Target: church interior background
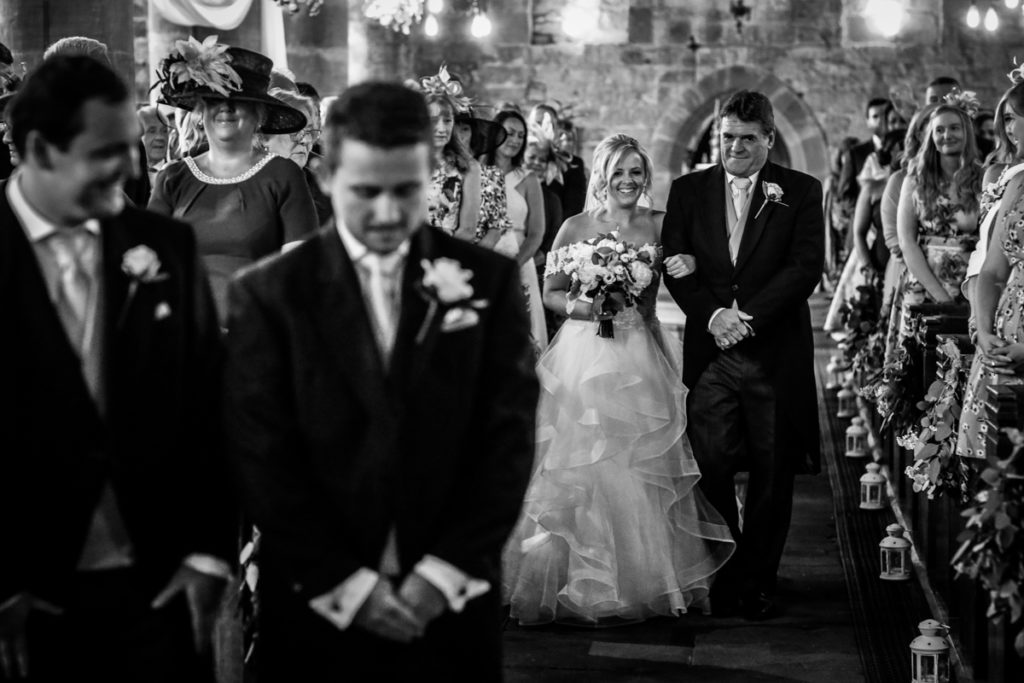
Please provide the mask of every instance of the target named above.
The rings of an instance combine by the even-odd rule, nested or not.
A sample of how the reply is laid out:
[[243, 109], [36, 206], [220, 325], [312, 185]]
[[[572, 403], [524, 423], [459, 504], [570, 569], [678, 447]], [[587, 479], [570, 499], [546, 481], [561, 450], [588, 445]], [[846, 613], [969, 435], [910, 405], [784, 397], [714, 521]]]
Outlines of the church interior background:
[[[107, 43], [115, 67], [134, 82], [139, 103], [153, 98], [154, 67], [177, 39], [218, 35], [218, 42], [258, 49], [328, 96], [367, 78], [403, 79], [435, 72], [445, 63], [480, 104], [551, 102], [571, 114], [580, 136], [578, 153], [588, 164], [595, 145], [613, 131], [635, 136], [651, 153], [655, 167], [653, 204], [663, 208], [671, 179], [713, 158], [713, 127], [718, 107], [734, 90], [751, 89], [766, 93], [774, 106], [779, 138], [772, 160], [825, 180], [838, 143], [848, 136], [867, 138], [863, 111], [868, 100], [901, 89], [919, 100], [927, 83], [937, 76], [953, 76], [991, 110], [1008, 84], [1006, 75], [1024, 56], [1024, 9], [1014, 0], [426, 0], [0, 0], [0, 38], [29, 70], [38, 63], [46, 46], [62, 36], [85, 35]], [[817, 335], [823, 440], [833, 456], [824, 475], [799, 490], [792, 539], [783, 564], [796, 607], [772, 625], [728, 624], [724, 627], [696, 618], [682, 625], [596, 631], [506, 628], [507, 678], [511, 681], [615, 680], [788, 681], [1023, 681], [1019, 584], [1004, 586], [1017, 594], [1016, 613], [988, 618], [988, 590], [955, 576], [949, 566], [962, 525], [954, 500], [927, 501], [903, 481], [902, 465], [914, 459], [873, 426], [873, 410], [846, 394], [841, 354], [827, 335]], [[878, 514], [859, 510], [864, 460], [849, 460], [850, 416], [863, 417], [871, 442], [865, 451], [882, 465], [893, 506]], [[878, 581], [878, 545], [894, 520], [912, 532], [916, 580], [907, 585]], [[940, 620], [946, 637], [934, 653], [953, 674], [928, 678], [913, 668], [925, 654], [912, 648], [919, 621]], [[1024, 425], [1024, 400], [1005, 395], [1001, 416]], [[382, 23], [367, 12], [374, 5], [394, 21]], [[400, 9], [413, 9], [414, 19], [402, 23]], [[817, 298], [827, 308], [829, 284]], [[822, 305], [814, 309], [819, 329]], [[1020, 532], [1020, 510], [1013, 527]]]

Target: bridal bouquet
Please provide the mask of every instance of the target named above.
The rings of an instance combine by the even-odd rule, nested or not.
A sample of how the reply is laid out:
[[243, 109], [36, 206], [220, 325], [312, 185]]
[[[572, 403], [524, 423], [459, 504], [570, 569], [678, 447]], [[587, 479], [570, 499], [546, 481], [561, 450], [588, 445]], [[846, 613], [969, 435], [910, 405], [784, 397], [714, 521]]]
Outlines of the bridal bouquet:
[[638, 298], [653, 280], [658, 248], [650, 243], [639, 247], [619, 239], [617, 230], [588, 240], [564, 246], [548, 254], [545, 272], [545, 278], [558, 273], [566, 275], [571, 279], [567, 297], [570, 302], [583, 299], [592, 301], [592, 308], [599, 320], [597, 335], [606, 338], [614, 337], [613, 317], [618, 312], [636, 305]]

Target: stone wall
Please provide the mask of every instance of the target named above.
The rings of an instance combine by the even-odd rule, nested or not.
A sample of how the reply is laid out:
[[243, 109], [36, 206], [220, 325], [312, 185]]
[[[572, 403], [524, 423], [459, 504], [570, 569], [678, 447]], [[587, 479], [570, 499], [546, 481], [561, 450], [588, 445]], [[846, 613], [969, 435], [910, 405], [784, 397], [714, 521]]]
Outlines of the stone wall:
[[[868, 0], [744, 0], [753, 10], [739, 32], [725, 0], [505, 0], [488, 4], [495, 31], [488, 41], [474, 41], [452, 31], [444, 42], [419, 38], [417, 72], [429, 73], [445, 61], [464, 78], [473, 94], [489, 102], [514, 101], [527, 105], [544, 99], [573, 103], [584, 134], [583, 157], [588, 160], [594, 145], [607, 133], [625, 131], [649, 145], [659, 167], [654, 200], [664, 202], [668, 181], [678, 172], [687, 148], [694, 147], [713, 108], [713, 101], [740, 87], [762, 87], [783, 110], [779, 128], [794, 165], [821, 177], [827, 170], [828, 147], [848, 134], [864, 137], [863, 105], [872, 96], [884, 96], [892, 84], [905, 83], [922, 95], [925, 84], [936, 75], [954, 75], [992, 107], [1008, 83], [1005, 77], [1015, 54], [1024, 59], [1024, 18], [994, 2], [1004, 21], [996, 35], [968, 30], [963, 21], [970, 0], [902, 0], [908, 16], [903, 31], [893, 40], [882, 38], [862, 16]], [[588, 22], [587, 38], [575, 39], [567, 35], [561, 19], [568, 8]], [[691, 35], [701, 47], [694, 51], [688, 45]]]

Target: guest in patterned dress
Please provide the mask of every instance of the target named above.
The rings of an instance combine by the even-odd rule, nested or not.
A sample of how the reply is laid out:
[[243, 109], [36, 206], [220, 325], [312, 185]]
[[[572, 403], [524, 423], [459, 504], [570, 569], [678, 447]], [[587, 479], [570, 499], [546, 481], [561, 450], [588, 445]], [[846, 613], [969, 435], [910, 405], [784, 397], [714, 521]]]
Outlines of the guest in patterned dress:
[[[977, 276], [973, 301], [977, 325], [977, 348], [969, 377], [963, 405], [957, 449], [959, 455], [967, 457], [985, 457], [987, 448], [986, 400], [989, 386], [997, 384], [1021, 384], [1024, 380], [1019, 373], [1024, 362], [1024, 172], [1024, 163], [1017, 163], [1005, 168], [995, 186], [986, 189], [984, 201], [994, 202], [983, 225], [991, 227], [991, 248], [985, 252], [984, 261]], [[1016, 84], [1003, 96], [1001, 115], [997, 117], [997, 138], [1002, 138], [1001, 144], [1014, 143], [1016, 162], [1024, 158], [1024, 146], [1014, 132], [1024, 129], [1024, 98], [1024, 74], [1018, 69]]]
[[891, 252], [883, 280], [883, 292], [881, 318], [889, 320], [887, 328], [885, 359], [891, 359], [896, 344], [902, 308], [902, 293], [906, 283], [907, 269], [899, 244], [897, 229], [897, 219], [899, 202], [909, 166], [920, 150], [927, 125], [931, 115], [937, 105], [927, 105], [912, 116], [904, 142], [904, 150], [900, 164], [901, 168], [890, 176], [882, 196], [880, 211], [884, 242]]
[[[181, 52], [174, 52], [162, 63], [162, 99], [169, 104], [200, 114], [209, 149], [196, 156], [188, 156], [165, 167], [157, 176], [148, 208], [193, 225], [199, 250], [209, 276], [221, 325], [227, 321], [227, 284], [233, 274], [245, 266], [297, 243], [317, 229], [318, 223], [313, 201], [300, 168], [289, 160], [257, 148], [255, 138], [257, 132], [272, 134], [302, 131], [307, 121], [304, 114], [267, 94], [272, 63], [266, 56], [242, 48], [228, 47], [231, 62], [222, 64], [237, 76], [208, 86], [192, 80], [181, 84], [170, 77], [170, 66], [189, 62]], [[195, 68], [203, 69], [199, 54]]]
[[499, 123], [478, 117], [472, 108], [468, 112], [456, 114], [454, 135], [465, 149], [469, 150], [473, 157], [481, 162], [480, 183], [480, 207], [475, 231], [460, 230], [455, 236], [492, 249], [495, 243], [512, 228], [508, 217], [505, 181], [505, 175], [498, 167], [482, 163], [484, 158], [492, 153], [505, 142], [507, 135], [505, 130]]
[[947, 102], [938, 106], [930, 116], [922, 148], [911, 162], [901, 194], [897, 217], [897, 233], [908, 270], [907, 281], [903, 288], [902, 315], [897, 343], [908, 333], [907, 316], [910, 307], [924, 302], [951, 303], [965, 301], [961, 291], [969, 256], [977, 240], [978, 201], [981, 173], [970, 116], [961, 105]]
[[442, 66], [437, 75], [408, 81], [406, 85], [423, 93], [426, 99], [434, 129], [433, 141], [436, 157], [436, 163], [427, 195], [429, 223], [451, 235], [470, 238], [475, 232], [479, 217], [481, 196], [481, 167], [454, 133], [457, 114], [469, 112], [471, 101], [464, 95], [461, 83], [449, 74], [446, 67]]

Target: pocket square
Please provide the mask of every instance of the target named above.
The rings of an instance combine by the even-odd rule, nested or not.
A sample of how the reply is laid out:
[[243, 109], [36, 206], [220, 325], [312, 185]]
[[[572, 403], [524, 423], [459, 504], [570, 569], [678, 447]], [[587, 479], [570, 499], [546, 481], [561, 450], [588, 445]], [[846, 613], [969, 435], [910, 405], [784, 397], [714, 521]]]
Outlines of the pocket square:
[[441, 326], [441, 333], [448, 333], [458, 331], [472, 327], [478, 324], [479, 320], [479, 315], [475, 310], [463, 307], [449, 309], [445, 314]]
[[171, 308], [167, 302], [161, 302], [154, 308], [154, 320], [159, 321], [171, 316]]

